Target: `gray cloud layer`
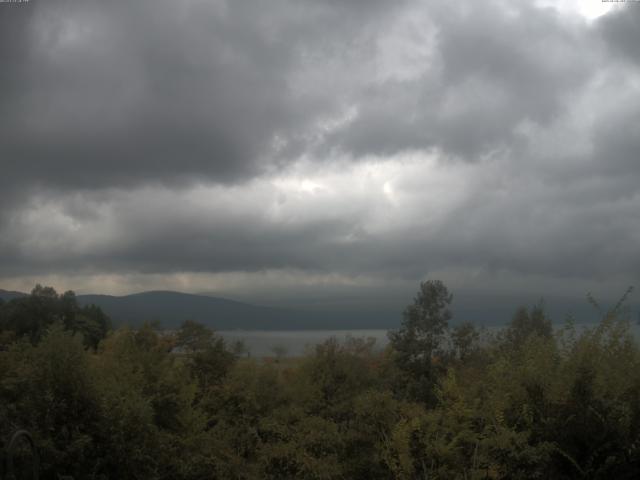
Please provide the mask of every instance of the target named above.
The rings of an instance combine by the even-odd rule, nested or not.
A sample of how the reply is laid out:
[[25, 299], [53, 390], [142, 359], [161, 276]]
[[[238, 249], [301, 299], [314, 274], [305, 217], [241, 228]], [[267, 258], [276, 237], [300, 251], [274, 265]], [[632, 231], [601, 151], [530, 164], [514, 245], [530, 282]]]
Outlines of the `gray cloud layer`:
[[482, 272], [483, 281], [507, 273], [539, 283], [554, 279], [635, 281], [640, 263], [640, 188], [640, 74], [637, 44], [640, 10], [631, 5], [592, 22], [520, 1], [449, 2], [271, 1], [189, 1], [84, 2], [31, 0], [28, 4], [0, 5], [0, 178], [0, 277], [8, 279], [41, 274], [155, 274], [185, 272], [295, 271], [349, 277], [417, 279], [431, 272]]
[[323, 92], [321, 85], [296, 85], [291, 77], [305, 68], [303, 64], [331, 57], [360, 28], [377, 28], [388, 12], [370, 4], [360, 15], [358, 2], [317, 4], [280, 1], [272, 2], [268, 10], [259, 2], [211, 2], [151, 0], [136, 2], [84, 2], [35, 0], [25, 7], [2, 10], [3, 56], [10, 67], [1, 87], [3, 160], [10, 171], [6, 181], [39, 182], [55, 186], [85, 188], [108, 186], [129, 186], [152, 181], [174, 184], [195, 179], [218, 182], [243, 180], [268, 169], [274, 161], [273, 143], [278, 135], [302, 135], [322, 115], [333, 113], [332, 92]]

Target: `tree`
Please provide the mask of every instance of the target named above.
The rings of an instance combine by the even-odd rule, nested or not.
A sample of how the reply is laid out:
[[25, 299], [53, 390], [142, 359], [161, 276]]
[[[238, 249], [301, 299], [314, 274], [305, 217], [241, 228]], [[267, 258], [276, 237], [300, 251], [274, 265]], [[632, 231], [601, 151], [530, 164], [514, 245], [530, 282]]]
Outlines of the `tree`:
[[59, 296], [53, 287], [44, 287], [38, 284], [34, 288], [29, 296], [14, 299], [5, 304], [1, 309], [0, 324], [1, 338], [17, 338], [26, 337], [34, 344], [38, 343], [49, 327], [58, 322], [62, 324], [64, 329], [73, 333], [80, 332], [84, 338], [85, 346], [95, 348], [101, 340], [105, 338], [110, 328], [110, 320], [99, 307], [92, 305], [79, 308], [74, 291], [68, 291]]
[[442, 281], [436, 280], [421, 282], [420, 288], [412, 304], [407, 307], [403, 313], [404, 319], [400, 329], [389, 333], [389, 338], [395, 354], [396, 362], [401, 371], [405, 372], [414, 384], [410, 386], [411, 396], [427, 402], [434, 400], [433, 389], [436, 379], [436, 366], [437, 361], [434, 357], [440, 353], [440, 349], [449, 321], [452, 317], [449, 307], [452, 301], [452, 296]]
[[186, 320], [181, 325], [177, 333], [176, 342], [176, 346], [183, 348], [188, 353], [193, 353], [204, 350], [210, 346], [214, 340], [214, 334], [212, 330], [202, 324], [192, 320]]
[[525, 307], [519, 307], [515, 313], [508, 327], [505, 332], [506, 342], [512, 347], [517, 348], [521, 347], [530, 336], [535, 335], [549, 340], [553, 335], [552, 325], [544, 310], [542, 302], [541, 302], [529, 310]]
[[104, 313], [100, 307], [92, 304], [83, 307], [75, 311], [74, 318], [73, 331], [78, 331], [84, 336], [84, 342], [86, 346], [95, 349], [98, 347], [99, 342], [105, 338], [111, 328], [111, 322], [108, 316]]
[[206, 391], [210, 387], [218, 383], [227, 373], [235, 361], [235, 355], [227, 350], [224, 339], [216, 334], [206, 326], [195, 321], [187, 320], [181, 326], [177, 334], [176, 346], [183, 348], [188, 360], [187, 364], [192, 374], [197, 380], [202, 391]]
[[451, 336], [455, 353], [460, 360], [466, 360], [478, 347], [478, 342], [480, 338], [480, 334], [474, 325], [470, 322], [464, 322], [453, 329]]

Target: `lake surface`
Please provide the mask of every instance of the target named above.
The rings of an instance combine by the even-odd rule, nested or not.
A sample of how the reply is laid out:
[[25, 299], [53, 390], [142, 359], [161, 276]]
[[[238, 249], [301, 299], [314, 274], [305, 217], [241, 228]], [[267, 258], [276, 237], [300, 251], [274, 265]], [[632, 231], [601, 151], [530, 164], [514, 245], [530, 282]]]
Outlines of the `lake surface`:
[[383, 349], [388, 343], [387, 330], [383, 329], [373, 330], [304, 330], [282, 331], [217, 331], [230, 345], [239, 340], [243, 341], [250, 354], [255, 357], [274, 356], [274, 348], [281, 349], [285, 356], [299, 356], [304, 354], [310, 349], [334, 336], [338, 341], [343, 341], [349, 336], [356, 338], [374, 338], [376, 348]]
[[[280, 354], [286, 356], [301, 356], [333, 336], [340, 341], [344, 341], [349, 336], [356, 338], [375, 338], [375, 349], [382, 349], [389, 343], [387, 329], [358, 329], [356, 330], [301, 330], [279, 331], [247, 331], [235, 330], [218, 332], [225, 340], [230, 345], [239, 340], [243, 341], [251, 356], [256, 357], [275, 356], [275, 349], [279, 350]], [[634, 322], [630, 329], [636, 339], [640, 339], [640, 326]], [[484, 332], [488, 334], [495, 333], [505, 327], [497, 326], [484, 327]], [[598, 326], [594, 323], [587, 324], [577, 324], [575, 328], [578, 332], [583, 329]], [[554, 329], [561, 329], [565, 324], [555, 324]]]

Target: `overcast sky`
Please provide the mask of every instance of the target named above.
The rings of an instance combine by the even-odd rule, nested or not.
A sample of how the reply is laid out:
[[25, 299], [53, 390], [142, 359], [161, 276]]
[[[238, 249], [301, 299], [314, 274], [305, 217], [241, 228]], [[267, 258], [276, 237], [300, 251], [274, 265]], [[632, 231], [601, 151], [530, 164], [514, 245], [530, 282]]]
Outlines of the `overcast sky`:
[[28, 290], [37, 282], [75, 291], [123, 294], [152, 288], [211, 293], [265, 303], [407, 302], [423, 278], [441, 278], [459, 295], [514, 295], [533, 300], [547, 294], [581, 299], [588, 290], [605, 298], [619, 295], [640, 277], [640, 5], [583, 1], [257, 0], [31, 0], [24, 4], [0, 3], [0, 288]]

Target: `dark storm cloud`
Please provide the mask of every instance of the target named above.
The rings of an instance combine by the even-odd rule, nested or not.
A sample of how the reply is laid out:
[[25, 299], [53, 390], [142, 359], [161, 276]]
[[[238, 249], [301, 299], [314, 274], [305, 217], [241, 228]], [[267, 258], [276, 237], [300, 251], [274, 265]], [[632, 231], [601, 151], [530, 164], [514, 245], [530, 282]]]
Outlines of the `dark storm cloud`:
[[291, 269], [326, 274], [416, 279], [433, 270], [479, 270], [539, 278], [636, 278], [640, 260], [634, 247], [640, 239], [638, 211], [640, 102], [638, 98], [638, 58], [633, 48], [639, 9], [626, 8], [593, 23], [516, 1], [456, 2], [273, 1], [219, 1], [213, 2], [150, 0], [123, 2], [32, 0], [21, 9], [0, 7], [0, 51], [5, 68], [0, 70], [0, 262], [5, 276], [88, 273], [248, 272]]
[[573, 22], [522, 2], [512, 2], [507, 9], [502, 2], [465, 2], [461, 5], [442, 4], [430, 10], [435, 37], [435, 53], [426, 74], [410, 80], [363, 91], [360, 115], [349, 127], [336, 133], [335, 141], [338, 146], [358, 155], [373, 153], [387, 154], [407, 149], [438, 147], [472, 162], [496, 148], [512, 147], [515, 141], [513, 129], [523, 120], [546, 124], [565, 107], [566, 96], [588, 82], [596, 58], [590, 53], [595, 43], [585, 24]]
[[[2, 53], [6, 66], [1, 85], [0, 145], [6, 183], [58, 185], [64, 188], [130, 187], [145, 181], [175, 185], [198, 180], [218, 182], [241, 181], [283, 165], [317, 146], [322, 157], [336, 149], [355, 154], [390, 154], [407, 149], [437, 147], [469, 159], [513, 143], [512, 128], [523, 120], [545, 123], [556, 114], [567, 94], [588, 80], [590, 39], [584, 25], [574, 25], [549, 12], [521, 4], [506, 8], [500, 1], [429, 6], [424, 29], [434, 31], [434, 53], [423, 73], [407, 80], [372, 81], [380, 33], [395, 21], [397, 11], [417, 9], [413, 2], [365, 2], [298, 2], [276, 1], [266, 10], [256, 2], [194, 2], [190, 1], [86, 2], [35, 0], [19, 8], [2, 8]], [[312, 142], [318, 122], [337, 116], [344, 105], [358, 108], [356, 120]]]
[[216, 16], [206, 11], [199, 14], [211, 18], [211, 35], [204, 34], [205, 25], [181, 21], [165, 2], [139, 2], [126, 7], [122, 1], [107, 5], [96, 2], [59, 2], [37, 3], [22, 41], [28, 60], [17, 66], [11, 88], [3, 88], [5, 106], [2, 127], [3, 162], [17, 181], [33, 181], [91, 188], [103, 185], [131, 185], [141, 181], [164, 180], [171, 182], [200, 174], [222, 179], [233, 178], [255, 168], [259, 151], [268, 140], [272, 125], [289, 116], [282, 104], [282, 92], [276, 59], [273, 72], [255, 66], [260, 58], [270, 51], [260, 52], [257, 41], [255, 51], [234, 52], [231, 42], [228, 61], [222, 58], [225, 45], [216, 35]]
[[638, 24], [640, 21], [640, 9], [632, 5], [631, 8], [622, 9], [607, 16], [600, 21], [598, 27], [600, 31], [609, 44], [611, 53], [633, 60], [636, 64], [640, 64], [640, 53], [637, 47], [640, 40], [640, 33], [638, 30]]
[[637, 27], [640, 23], [640, 8], [626, 8], [606, 17], [598, 25], [598, 29], [605, 41], [606, 52], [609, 62], [610, 72], [605, 78], [607, 89], [599, 100], [598, 109], [602, 111], [596, 122], [593, 135], [594, 151], [591, 161], [593, 171], [606, 176], [617, 176], [622, 183], [633, 179], [635, 190], [624, 189], [621, 193], [625, 194], [637, 193], [637, 187], [640, 175], [639, 161], [640, 157], [640, 90], [638, 81], [640, 77], [640, 53], [637, 47], [640, 41], [640, 34]]
[[5, 182], [36, 183], [66, 187], [93, 188], [105, 186], [130, 186], [143, 182], [157, 181], [169, 184], [200, 180], [223, 182], [242, 180], [267, 169], [272, 159], [272, 142], [279, 131], [287, 134], [333, 108], [330, 100], [292, 91], [289, 77], [307, 53], [316, 54], [336, 48], [348, 31], [380, 20], [374, 3], [356, 17], [358, 2], [318, 5], [273, 1], [267, 10], [257, 2], [177, 2], [144, 0], [137, 2], [84, 2], [35, 0], [20, 8], [2, 8], [2, 42], [3, 65], [0, 130]]

